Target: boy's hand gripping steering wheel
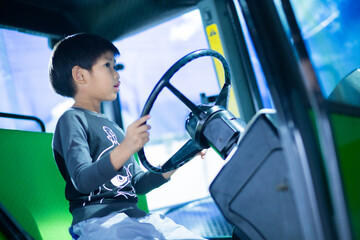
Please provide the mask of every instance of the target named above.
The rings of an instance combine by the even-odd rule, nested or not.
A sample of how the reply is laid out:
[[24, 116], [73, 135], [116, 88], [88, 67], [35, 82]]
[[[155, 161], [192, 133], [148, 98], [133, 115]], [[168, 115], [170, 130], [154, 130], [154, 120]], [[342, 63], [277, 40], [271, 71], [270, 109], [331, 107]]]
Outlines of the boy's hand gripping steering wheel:
[[[191, 159], [202, 150], [209, 147], [209, 141], [203, 134], [205, 127], [210, 119], [213, 119], [215, 114], [224, 111], [226, 111], [231, 84], [230, 83], [230, 72], [229, 67], [224, 57], [216, 51], [207, 49], [205, 50], [198, 50], [188, 54], [176, 62], [162, 77], [156, 85], [147, 100], [141, 115], [142, 116], [149, 114], [152, 107], [160, 92], [166, 87], [192, 111], [186, 121], [186, 128], [191, 137], [165, 164], [160, 167], [155, 167], [149, 163], [142, 148], [138, 153], [139, 158], [144, 167], [153, 172], [162, 173], [170, 171], [180, 167]], [[210, 56], [218, 59], [222, 64], [225, 76], [225, 81], [223, 86], [213, 107], [197, 106], [187, 98], [170, 83], [170, 78], [182, 67], [193, 60], [205, 56]], [[234, 116], [230, 116], [231, 119]]]

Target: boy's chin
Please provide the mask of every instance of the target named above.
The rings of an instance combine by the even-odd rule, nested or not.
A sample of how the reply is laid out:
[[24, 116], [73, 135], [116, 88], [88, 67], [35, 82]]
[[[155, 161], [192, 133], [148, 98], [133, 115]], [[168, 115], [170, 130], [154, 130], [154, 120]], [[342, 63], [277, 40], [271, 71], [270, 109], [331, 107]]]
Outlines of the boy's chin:
[[113, 100], [117, 99], [117, 94], [115, 94], [108, 97], [108, 98], [103, 101], [115, 101]]

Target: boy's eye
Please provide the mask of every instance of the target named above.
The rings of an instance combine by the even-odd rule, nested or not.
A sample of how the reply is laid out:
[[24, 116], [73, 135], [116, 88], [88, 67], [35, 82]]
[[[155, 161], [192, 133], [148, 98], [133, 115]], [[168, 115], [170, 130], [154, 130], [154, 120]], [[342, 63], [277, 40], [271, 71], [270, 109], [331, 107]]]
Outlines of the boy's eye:
[[111, 64], [110, 63], [106, 63], [105, 66], [105, 67], [110, 68], [111, 66]]

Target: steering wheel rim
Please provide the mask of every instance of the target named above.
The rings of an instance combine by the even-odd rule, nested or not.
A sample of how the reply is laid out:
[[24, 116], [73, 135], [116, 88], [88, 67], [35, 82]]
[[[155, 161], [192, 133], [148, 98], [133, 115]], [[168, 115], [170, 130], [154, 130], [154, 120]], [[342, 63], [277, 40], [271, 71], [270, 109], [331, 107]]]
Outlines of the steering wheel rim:
[[[227, 107], [230, 89], [231, 85], [230, 80], [230, 68], [224, 57], [219, 53], [210, 49], [201, 49], [192, 52], [184, 56], [171, 66], [154, 87], [145, 104], [142, 112], [141, 117], [149, 114], [155, 101], [162, 90], [166, 87], [183, 103], [187, 106], [196, 117], [205, 121], [207, 116], [205, 111], [197, 106], [188, 99], [170, 83], [170, 80], [173, 75], [184, 66], [190, 62], [198, 58], [208, 56], [218, 59], [222, 64], [224, 70], [225, 80], [224, 84], [214, 105], [220, 106], [226, 109]], [[141, 148], [138, 153], [139, 159], [145, 168], [152, 172], [161, 173], [167, 172], [178, 168], [192, 159], [200, 151], [205, 148], [204, 146], [194, 139], [190, 139], [161, 167], [157, 167], [150, 164], [145, 155], [144, 148]]]

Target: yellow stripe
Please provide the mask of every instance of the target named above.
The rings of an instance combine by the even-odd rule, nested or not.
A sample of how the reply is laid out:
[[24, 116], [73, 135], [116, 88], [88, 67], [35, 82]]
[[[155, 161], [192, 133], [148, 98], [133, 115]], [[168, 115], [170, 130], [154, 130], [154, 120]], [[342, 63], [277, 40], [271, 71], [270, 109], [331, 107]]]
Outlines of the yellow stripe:
[[[212, 24], [206, 27], [206, 32], [209, 43], [211, 49], [216, 51], [223, 55], [225, 57], [218, 29], [216, 24]], [[228, 110], [233, 113], [236, 117], [240, 117], [239, 115], [239, 111], [237, 106], [233, 90], [232, 88], [230, 92]], [[224, 72], [221, 62], [219, 60], [215, 59], [214, 63], [220, 86], [224, 86], [223, 85], [225, 81]]]

